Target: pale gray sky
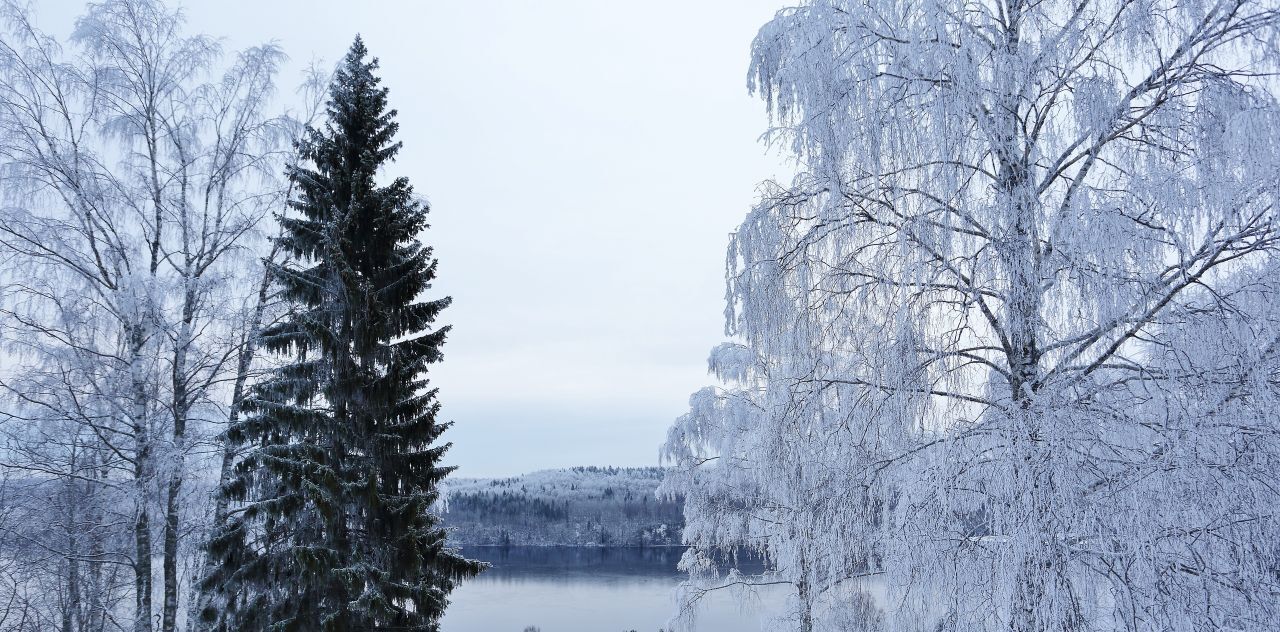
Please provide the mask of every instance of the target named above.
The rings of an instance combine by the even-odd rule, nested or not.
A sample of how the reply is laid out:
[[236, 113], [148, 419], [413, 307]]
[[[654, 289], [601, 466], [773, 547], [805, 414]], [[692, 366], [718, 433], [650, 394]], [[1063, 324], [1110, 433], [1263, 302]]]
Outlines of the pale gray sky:
[[[338, 61], [358, 31], [380, 63], [392, 105], [398, 109], [404, 150], [389, 175], [406, 175], [433, 204], [433, 228], [426, 236], [440, 259], [439, 291], [455, 298], [443, 320], [454, 325], [443, 363], [433, 370], [447, 417], [457, 424], [444, 436], [455, 443], [448, 460], [460, 466], [459, 476], [504, 476], [537, 469], [578, 465], [653, 465], [670, 421], [685, 410], [689, 393], [708, 383], [704, 358], [723, 333], [723, 264], [727, 237], [752, 202], [758, 182], [788, 170], [756, 140], [768, 124], [762, 105], [745, 91], [750, 42], [756, 31], [782, 4], [782, 0], [513, 1], [187, 0], [188, 31], [224, 36], [228, 51], [274, 39], [292, 57], [282, 81], [287, 94], [307, 61]], [[40, 23], [54, 32], [65, 33], [85, 4], [78, 0], [37, 0]]]

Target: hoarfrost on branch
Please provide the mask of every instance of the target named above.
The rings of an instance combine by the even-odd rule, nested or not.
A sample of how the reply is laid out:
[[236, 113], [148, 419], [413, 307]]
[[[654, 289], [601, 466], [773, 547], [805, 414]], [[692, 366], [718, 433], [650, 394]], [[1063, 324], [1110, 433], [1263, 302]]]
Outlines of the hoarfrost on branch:
[[[784, 583], [794, 588], [786, 620], [793, 629], [982, 630], [1260, 630], [1280, 627], [1277, 371], [1280, 367], [1276, 212], [1280, 115], [1275, 98], [1276, 2], [1106, 0], [982, 1], [814, 0], [776, 14], [754, 41], [749, 86], [765, 100], [775, 124], [766, 137], [795, 155], [801, 174], [788, 184], [771, 183], [730, 240], [727, 329], [734, 342], [713, 352], [710, 366], [724, 384], [698, 392], [671, 431], [663, 454], [678, 467], [664, 488], [687, 496], [685, 615], [704, 592], [731, 584]], [[726, 581], [710, 552], [734, 546], [764, 551], [777, 569], [766, 576]]]

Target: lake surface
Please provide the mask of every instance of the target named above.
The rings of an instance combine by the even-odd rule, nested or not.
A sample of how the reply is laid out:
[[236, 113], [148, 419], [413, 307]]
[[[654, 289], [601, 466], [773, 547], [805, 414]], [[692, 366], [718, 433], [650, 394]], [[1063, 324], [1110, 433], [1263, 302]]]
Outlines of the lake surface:
[[[677, 609], [672, 591], [684, 576], [675, 569], [683, 550], [676, 547], [646, 548], [607, 547], [467, 547], [462, 551], [469, 557], [490, 562], [494, 566], [477, 578], [466, 582], [451, 595], [451, 603], [442, 621], [442, 632], [523, 632], [528, 626], [537, 626], [543, 632], [654, 632], [669, 630], [668, 622]], [[736, 599], [728, 593], [708, 596], [699, 611], [696, 632], [750, 632], [763, 629], [761, 611], [745, 612]], [[780, 602], [781, 596], [774, 595], [764, 601]]]

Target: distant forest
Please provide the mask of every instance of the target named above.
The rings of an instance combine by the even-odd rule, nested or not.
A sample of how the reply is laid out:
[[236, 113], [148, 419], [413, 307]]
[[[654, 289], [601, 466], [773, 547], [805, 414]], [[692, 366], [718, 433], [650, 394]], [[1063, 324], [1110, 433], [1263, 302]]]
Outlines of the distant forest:
[[663, 468], [576, 467], [568, 469], [540, 471], [512, 478], [494, 479], [452, 479], [447, 481], [443, 517], [446, 524], [455, 529], [450, 542], [463, 545], [663, 546], [679, 544], [683, 524], [682, 499], [659, 499], [656, 490], [664, 475]]

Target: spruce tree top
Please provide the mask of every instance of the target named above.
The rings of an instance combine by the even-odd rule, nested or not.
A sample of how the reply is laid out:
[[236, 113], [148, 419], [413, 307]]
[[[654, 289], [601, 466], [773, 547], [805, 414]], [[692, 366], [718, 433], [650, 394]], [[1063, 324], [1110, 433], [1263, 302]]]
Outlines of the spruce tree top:
[[361, 299], [375, 302], [365, 306], [370, 316], [385, 318], [353, 324], [359, 343], [373, 343], [369, 336], [399, 336], [426, 329], [438, 311], [450, 303], [448, 298], [411, 306], [410, 302], [428, 287], [436, 272], [430, 249], [421, 247], [414, 237], [426, 227], [427, 207], [415, 200], [407, 178], [398, 178], [382, 189], [374, 182], [379, 168], [397, 155], [402, 143], [392, 141], [398, 129], [395, 110], [387, 109], [387, 88], [379, 86], [380, 80], [372, 73], [378, 66], [377, 59], [366, 61], [367, 49], [358, 36], [333, 79], [327, 109], [329, 119], [322, 130], [312, 130], [299, 148], [299, 157], [313, 167], [292, 166], [289, 175], [301, 193], [290, 205], [304, 217], [283, 219], [287, 233], [283, 243], [296, 256], [340, 267], [315, 269], [315, 273], [337, 274], [350, 296], [324, 297], [319, 277], [301, 285], [293, 298], [312, 306], [334, 299]]

